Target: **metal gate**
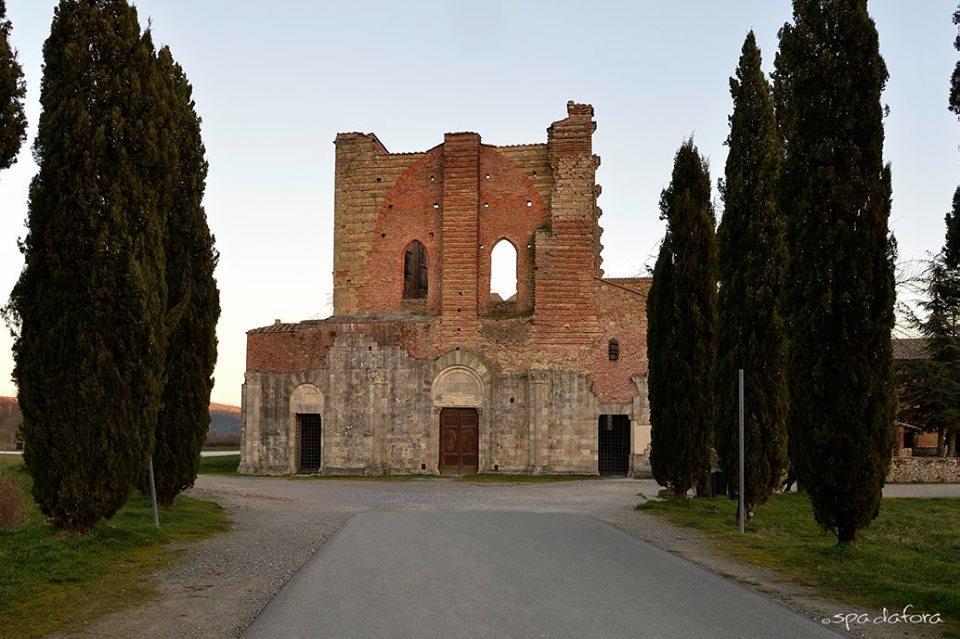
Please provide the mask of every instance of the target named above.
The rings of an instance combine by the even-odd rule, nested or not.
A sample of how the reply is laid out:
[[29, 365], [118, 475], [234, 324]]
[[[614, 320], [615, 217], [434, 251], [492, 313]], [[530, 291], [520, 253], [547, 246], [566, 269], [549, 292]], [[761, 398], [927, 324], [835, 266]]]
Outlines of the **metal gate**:
[[629, 471], [630, 439], [630, 420], [628, 415], [600, 415], [598, 422], [598, 472], [602, 475], [627, 475]]
[[299, 461], [299, 472], [306, 473], [318, 472], [321, 464], [321, 416], [317, 414], [298, 414], [297, 418], [299, 433], [300, 450]]

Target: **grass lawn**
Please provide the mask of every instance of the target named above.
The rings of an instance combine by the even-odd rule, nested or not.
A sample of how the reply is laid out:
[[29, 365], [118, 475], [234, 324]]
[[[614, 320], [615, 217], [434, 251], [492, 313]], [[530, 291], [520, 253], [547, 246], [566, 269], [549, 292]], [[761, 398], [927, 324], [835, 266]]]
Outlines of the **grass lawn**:
[[205, 474], [236, 475], [240, 459], [240, 454], [235, 455], [210, 457], [201, 457], [199, 465], [198, 474]]
[[[75, 630], [99, 617], [136, 603], [154, 594], [156, 585], [149, 575], [154, 571], [174, 563], [182, 551], [170, 548], [166, 543], [195, 541], [227, 530], [230, 522], [221, 507], [215, 503], [182, 496], [178, 497], [172, 510], [160, 513], [161, 528], [153, 528], [149, 500], [139, 497], [133, 498], [115, 517], [84, 534], [57, 531], [48, 525], [28, 495], [27, 519], [11, 530], [0, 530], [0, 628], [16, 631], [19, 638], [41, 637], [56, 630], [67, 631]], [[28, 492], [30, 480], [19, 463], [0, 461], [0, 472], [11, 477]]]
[[22, 464], [23, 460], [22, 455], [16, 454], [6, 454], [0, 453], [0, 467], [7, 466], [12, 466]]
[[[901, 611], [905, 605], [912, 604], [914, 612], [940, 613], [944, 622], [937, 627], [951, 637], [960, 637], [960, 499], [883, 499], [880, 516], [862, 533], [856, 547], [837, 548], [834, 536], [819, 529], [813, 519], [811, 507], [805, 494], [774, 495], [771, 501], [759, 508], [753, 521], [747, 522], [745, 535], [740, 537], [735, 519], [736, 502], [727, 498], [675, 500], [644, 503], [639, 509], [664, 517], [674, 523], [702, 531], [720, 547], [739, 559], [784, 573], [824, 594], [850, 604], [852, 609], [835, 612], [880, 612], [885, 606], [892, 613]], [[916, 630], [929, 630], [931, 626], [916, 626]]]

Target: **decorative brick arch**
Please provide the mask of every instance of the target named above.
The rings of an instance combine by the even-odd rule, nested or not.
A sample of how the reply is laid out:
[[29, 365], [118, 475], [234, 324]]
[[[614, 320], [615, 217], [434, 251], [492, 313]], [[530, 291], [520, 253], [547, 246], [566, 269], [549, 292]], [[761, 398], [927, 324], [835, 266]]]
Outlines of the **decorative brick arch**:
[[419, 241], [424, 247], [428, 256], [427, 265], [428, 290], [427, 308], [433, 315], [440, 312], [440, 264], [438, 259], [441, 233], [441, 210], [437, 207], [442, 200], [442, 144], [429, 151], [406, 168], [387, 193], [380, 207], [373, 231], [374, 235], [366, 272], [366, 285], [358, 290], [360, 311], [380, 313], [397, 312], [403, 298], [403, 258], [406, 248], [414, 241]]

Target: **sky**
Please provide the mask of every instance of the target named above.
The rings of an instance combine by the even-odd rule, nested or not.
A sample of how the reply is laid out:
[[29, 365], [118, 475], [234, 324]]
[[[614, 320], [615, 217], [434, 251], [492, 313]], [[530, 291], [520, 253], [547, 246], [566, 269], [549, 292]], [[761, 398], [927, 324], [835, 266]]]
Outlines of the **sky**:
[[[643, 274], [652, 262], [664, 229], [658, 210], [659, 195], [669, 180], [674, 152], [690, 135], [710, 162], [714, 193], [725, 162], [730, 101], [729, 84], [747, 30], [755, 31], [766, 71], [772, 71], [778, 29], [792, 16], [789, 0], [661, 1], [513, 1], [318, 2], [311, 0], [138, 0], [141, 24], [151, 23], [157, 44], [169, 44], [193, 84], [210, 165], [205, 206], [221, 257], [217, 273], [222, 309], [213, 401], [238, 405], [245, 364], [245, 331], [281, 319], [286, 322], [327, 317], [332, 311], [334, 137], [341, 131], [374, 132], [390, 151], [423, 151], [442, 142], [444, 132], [470, 130], [494, 145], [544, 142], [549, 124], [564, 117], [567, 100], [594, 104], [597, 123], [593, 149], [601, 158], [603, 267], [608, 277]], [[894, 171], [892, 224], [902, 259], [923, 259], [943, 245], [943, 219], [960, 178], [960, 123], [946, 110], [949, 78], [957, 59], [951, 15], [957, 0], [872, 0], [869, 5], [891, 77], [883, 99], [888, 105], [885, 153]], [[0, 173], [0, 301], [5, 301], [23, 266], [16, 240], [25, 234], [28, 183], [36, 171], [28, 143], [14, 168]], [[30, 142], [37, 130], [43, 46], [56, 0], [6, 0], [13, 40], [26, 74]], [[0, 395], [14, 395], [10, 332], [0, 329]]]

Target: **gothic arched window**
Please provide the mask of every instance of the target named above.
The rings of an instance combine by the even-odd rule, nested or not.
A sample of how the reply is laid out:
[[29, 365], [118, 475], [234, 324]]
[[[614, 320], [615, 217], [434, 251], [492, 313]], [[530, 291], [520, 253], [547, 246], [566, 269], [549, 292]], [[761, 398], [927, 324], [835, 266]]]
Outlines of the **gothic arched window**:
[[422, 243], [415, 240], [407, 247], [404, 258], [404, 276], [403, 299], [423, 299], [427, 297], [428, 284], [427, 265], [427, 255], [426, 250]]

